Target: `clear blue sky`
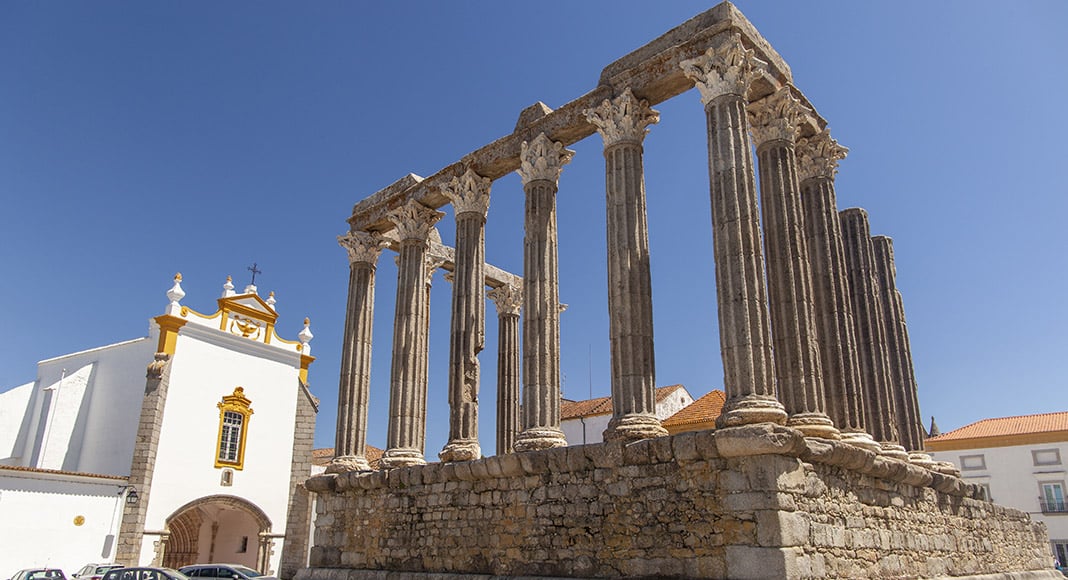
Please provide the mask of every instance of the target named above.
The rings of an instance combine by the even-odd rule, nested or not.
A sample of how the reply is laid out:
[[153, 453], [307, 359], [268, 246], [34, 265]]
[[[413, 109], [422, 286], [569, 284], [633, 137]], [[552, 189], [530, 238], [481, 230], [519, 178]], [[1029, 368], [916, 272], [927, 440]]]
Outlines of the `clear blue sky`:
[[[322, 400], [316, 444], [331, 447], [348, 270], [345, 253], [335, 245], [353, 203], [411, 172], [426, 176], [511, 130], [521, 109], [539, 100], [555, 108], [595, 88], [601, 68], [713, 4], [700, 2], [378, 3], [363, 2], [0, 2], [0, 305], [0, 390], [34, 380], [37, 360], [145, 335], [149, 318], [162, 313], [173, 273], [183, 272], [186, 306], [210, 312], [228, 273], [243, 288], [251, 262], [260, 264], [259, 290], [277, 292], [281, 335], [293, 338], [307, 315], [315, 332], [312, 389]], [[818, 2], [740, 2], [740, 8], [792, 67], [796, 83], [829, 122], [834, 136], [851, 150], [836, 180], [840, 207], [861, 206], [870, 211], [873, 232], [894, 238], [924, 416], [947, 430], [987, 417], [1066, 410], [1065, 221], [1068, 199], [1065, 97], [1068, 93], [1068, 2]], [[683, 383], [696, 396], [723, 385], [716, 324], [704, 116], [695, 90], [657, 106], [663, 117], [645, 140], [658, 384]], [[570, 399], [609, 394], [601, 141], [597, 135], [573, 146], [578, 153], [560, 180], [561, 300], [571, 306], [562, 318], [564, 395]], [[379, 263], [369, 442], [385, 445], [395, 267], [388, 253]], [[437, 274], [433, 296], [427, 457], [434, 458], [447, 439], [447, 369], [450, 286]], [[522, 270], [522, 191], [514, 174], [494, 183], [487, 231], [487, 260], [519, 274]], [[482, 390], [482, 444], [488, 454], [494, 449], [496, 315], [490, 302]], [[445, 242], [453, 243], [452, 212], [440, 225]]]

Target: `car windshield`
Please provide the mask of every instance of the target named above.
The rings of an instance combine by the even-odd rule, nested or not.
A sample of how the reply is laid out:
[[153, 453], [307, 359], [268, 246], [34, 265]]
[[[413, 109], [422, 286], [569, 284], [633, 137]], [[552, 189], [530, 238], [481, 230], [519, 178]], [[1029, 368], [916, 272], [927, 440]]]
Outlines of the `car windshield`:
[[245, 566], [238, 565], [234, 565], [233, 568], [239, 572], [250, 578], [258, 577], [265, 575], [260, 572]]
[[190, 578], [185, 574], [177, 570], [172, 569], [168, 568], [162, 568], [162, 570], [166, 571], [170, 576], [176, 580], [190, 580]]

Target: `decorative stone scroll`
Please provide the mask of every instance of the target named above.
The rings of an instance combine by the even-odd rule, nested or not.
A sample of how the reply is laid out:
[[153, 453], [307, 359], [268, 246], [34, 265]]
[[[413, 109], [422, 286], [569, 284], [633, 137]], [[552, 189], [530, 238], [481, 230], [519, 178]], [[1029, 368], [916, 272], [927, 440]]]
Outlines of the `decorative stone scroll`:
[[765, 143], [776, 140], [795, 142], [799, 134], [801, 122], [806, 115], [812, 113], [809, 109], [801, 104], [800, 100], [793, 96], [791, 88], [787, 85], [782, 87], [770, 96], [749, 106], [750, 122], [755, 144], [759, 147]]
[[351, 231], [337, 237], [338, 244], [347, 251], [350, 264], [361, 263], [375, 264], [380, 256], [382, 249], [388, 245], [388, 241], [378, 233], [359, 231]]
[[524, 141], [521, 146], [521, 166], [517, 171], [524, 185], [534, 181], [543, 180], [550, 181], [556, 184], [559, 179], [563, 166], [570, 162], [574, 155], [574, 151], [565, 149], [563, 143], [551, 141], [545, 133], [540, 133], [533, 141], [529, 142]]
[[468, 213], [475, 213], [480, 215], [484, 220], [488, 211], [490, 200], [489, 194], [492, 180], [479, 175], [469, 167], [463, 175], [452, 179], [448, 186], [442, 189], [442, 194], [448, 198], [454, 207], [457, 216]]
[[801, 182], [815, 178], [823, 178], [834, 179], [838, 169], [838, 162], [846, 157], [849, 150], [831, 137], [829, 129], [825, 128], [819, 133], [810, 137], [799, 139], [796, 145], [798, 161], [798, 177]]
[[605, 149], [623, 142], [635, 143], [640, 145], [649, 131], [648, 125], [659, 123], [659, 113], [651, 108], [646, 100], [639, 100], [628, 87], [622, 94], [612, 100], [606, 99], [596, 108], [587, 109], [584, 113], [588, 121], [595, 126], [603, 139]]
[[754, 51], [745, 48], [739, 35], [733, 35], [730, 40], [718, 47], [709, 48], [703, 56], [683, 61], [679, 64], [687, 77], [694, 81], [703, 102], [706, 106], [717, 97], [727, 94], [733, 94], [745, 98], [753, 81], [761, 77], [767, 64], [755, 57]]
[[522, 289], [522, 282], [512, 285], [506, 285], [491, 289], [487, 293], [487, 297], [494, 301], [498, 315], [512, 315], [517, 316], [521, 315], [523, 294]]
[[398, 239], [402, 242], [410, 240], [422, 241], [425, 245], [429, 240], [433, 226], [444, 214], [423, 205], [414, 200], [409, 200], [406, 204], [394, 210], [388, 215], [388, 219], [395, 225]]

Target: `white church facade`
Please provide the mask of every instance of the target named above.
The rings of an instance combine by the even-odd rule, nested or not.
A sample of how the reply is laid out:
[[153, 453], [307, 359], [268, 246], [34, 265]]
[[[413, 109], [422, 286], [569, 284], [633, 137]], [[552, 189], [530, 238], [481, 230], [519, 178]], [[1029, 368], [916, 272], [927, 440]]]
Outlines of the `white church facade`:
[[253, 285], [237, 294], [228, 278], [214, 314], [201, 314], [179, 303], [184, 298], [179, 275], [167, 295], [170, 301], [163, 314], [152, 319], [146, 337], [41, 361], [34, 381], [0, 393], [0, 557], [0, 578], [7, 578], [20, 568], [46, 565], [72, 571], [91, 561], [176, 567], [199, 562], [231, 562], [287, 577], [305, 562], [311, 513], [303, 483], [310, 472], [317, 400], [307, 387], [311, 337], [307, 322], [295, 341], [277, 336], [275, 297], [261, 298]]

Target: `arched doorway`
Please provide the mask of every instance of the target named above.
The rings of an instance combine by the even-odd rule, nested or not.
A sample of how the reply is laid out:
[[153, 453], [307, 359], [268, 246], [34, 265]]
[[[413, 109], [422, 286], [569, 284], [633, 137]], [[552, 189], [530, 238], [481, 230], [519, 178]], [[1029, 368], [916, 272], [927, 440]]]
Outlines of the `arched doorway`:
[[188, 503], [178, 509], [165, 521], [164, 545], [160, 546], [163, 566], [177, 569], [183, 566], [200, 563], [227, 563], [242, 564], [266, 573], [269, 562], [271, 549], [271, 521], [261, 509], [248, 501], [235, 496], [216, 495], [200, 498]]

